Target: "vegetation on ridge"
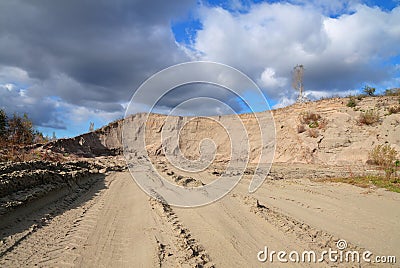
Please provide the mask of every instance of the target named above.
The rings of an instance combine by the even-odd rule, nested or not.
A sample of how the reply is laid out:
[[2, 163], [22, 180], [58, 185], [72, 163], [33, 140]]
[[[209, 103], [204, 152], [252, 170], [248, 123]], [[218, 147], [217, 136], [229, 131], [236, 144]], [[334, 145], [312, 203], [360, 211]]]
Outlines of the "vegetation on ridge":
[[43, 143], [48, 142], [51, 138], [46, 137], [40, 132], [34, 129], [32, 121], [26, 113], [22, 117], [14, 113], [12, 117], [8, 116], [4, 110], [0, 108], [0, 162], [7, 161], [26, 161], [36, 159], [46, 159], [46, 157], [37, 152], [33, 152], [28, 146], [38, 143]]

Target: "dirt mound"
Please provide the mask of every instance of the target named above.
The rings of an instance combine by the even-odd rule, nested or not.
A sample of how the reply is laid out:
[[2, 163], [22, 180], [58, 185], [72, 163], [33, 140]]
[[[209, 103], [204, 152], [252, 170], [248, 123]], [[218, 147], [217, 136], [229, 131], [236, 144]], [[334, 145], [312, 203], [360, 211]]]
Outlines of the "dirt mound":
[[51, 192], [56, 192], [62, 189], [78, 187], [95, 174], [103, 174], [109, 171], [123, 171], [124, 165], [120, 163], [115, 159], [100, 158], [95, 161], [79, 161], [60, 163], [45, 161], [35, 161], [11, 163], [6, 163], [0, 167], [0, 216], [7, 214], [17, 208], [25, 205], [41, 198], [47, 195]]

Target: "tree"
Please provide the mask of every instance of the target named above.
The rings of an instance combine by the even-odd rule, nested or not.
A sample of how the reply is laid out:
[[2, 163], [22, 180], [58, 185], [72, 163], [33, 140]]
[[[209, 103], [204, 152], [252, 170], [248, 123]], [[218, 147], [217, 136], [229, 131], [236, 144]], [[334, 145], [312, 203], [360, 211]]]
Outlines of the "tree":
[[21, 117], [14, 113], [13, 118], [12, 118], [8, 121], [8, 125], [10, 136], [10, 141], [14, 144], [32, 144], [34, 140], [35, 132], [33, 128], [33, 125], [31, 121], [28, 117], [26, 113]]
[[6, 148], [11, 148], [12, 155], [17, 157], [21, 152], [17, 150], [15, 152], [15, 145], [22, 146], [26, 145], [30, 145], [34, 143], [41, 143], [46, 142], [50, 139], [48, 137], [44, 137], [42, 133], [34, 129], [33, 123], [25, 112], [22, 117], [15, 113], [10, 118], [3, 109], [0, 109], [0, 143], [1, 149]]
[[304, 66], [302, 65], [296, 65], [293, 69], [292, 86], [295, 90], [299, 92], [299, 95], [297, 101], [300, 102], [304, 102], [306, 99], [304, 95], [303, 96], [304, 87], [303, 82], [304, 70]]
[[94, 123], [92, 122], [90, 122], [89, 132], [95, 131], [94, 130]]
[[363, 90], [364, 92], [365, 93], [370, 96], [374, 96], [375, 91], [376, 89], [372, 87], [368, 86], [365, 86]]
[[46, 135], [46, 137], [43, 135], [44, 134], [38, 131], [35, 131], [34, 138], [34, 143], [45, 143], [49, 141], [49, 139]]
[[7, 139], [7, 135], [8, 119], [6, 114], [4, 110], [2, 109], [0, 109], [0, 141], [5, 141]]

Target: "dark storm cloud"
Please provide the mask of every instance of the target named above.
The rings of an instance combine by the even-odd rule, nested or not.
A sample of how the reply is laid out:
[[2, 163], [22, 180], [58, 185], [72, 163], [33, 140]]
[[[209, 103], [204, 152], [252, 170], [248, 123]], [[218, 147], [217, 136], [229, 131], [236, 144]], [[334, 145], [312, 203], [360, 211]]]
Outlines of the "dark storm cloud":
[[[212, 115], [218, 115], [230, 113], [234, 111], [237, 113], [243, 112], [243, 105], [240, 101], [240, 97], [230, 90], [220, 86], [203, 83], [193, 83], [177, 87], [171, 90], [158, 101], [155, 107], [155, 111], [158, 108], [167, 110], [170, 108], [178, 107], [177, 112], [187, 115], [201, 115], [205, 116]], [[230, 109], [226, 107], [226, 105], [230, 107]], [[208, 100], [204, 98], [209, 98]], [[216, 101], [209, 100], [211, 99]]]
[[331, 62], [321, 62], [309, 65], [305, 70], [304, 77], [304, 81], [307, 85], [308, 89], [313, 90], [329, 90], [333, 93], [341, 91], [344, 91], [356, 88], [360, 85], [360, 81], [364, 81], [366, 83], [377, 83], [391, 78], [391, 72], [389, 66], [383, 67], [379, 65], [367, 64], [341, 64], [332, 60]]
[[[30, 84], [25, 94], [32, 99], [39, 100], [51, 96], [57, 96], [69, 104], [107, 111], [121, 111], [119, 103], [127, 102], [135, 89], [151, 74], [173, 64], [187, 60], [187, 58], [176, 45], [170, 27], [170, 20], [185, 15], [189, 8], [194, 5], [195, 1], [76, 1], [4, 1], [0, 2], [0, 67], [15, 67], [26, 72], [28, 76], [34, 83]], [[47, 117], [35, 121], [38, 125], [44, 125], [50, 122]], [[7, 81], [3, 79], [0, 84], [11, 83], [19, 84], [20, 81]], [[31, 107], [25, 106], [28, 113]], [[0, 100], [1, 105], [4, 100]]]

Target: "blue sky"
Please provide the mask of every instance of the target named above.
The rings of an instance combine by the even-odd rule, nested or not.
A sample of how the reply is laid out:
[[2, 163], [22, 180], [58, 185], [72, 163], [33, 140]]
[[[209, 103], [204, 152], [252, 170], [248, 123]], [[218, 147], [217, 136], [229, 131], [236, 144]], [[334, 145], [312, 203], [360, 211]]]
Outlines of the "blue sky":
[[[123, 117], [126, 107], [135, 90], [151, 75], [175, 64], [196, 60], [214, 61], [229, 65], [243, 72], [255, 81], [269, 101], [270, 106], [277, 108], [293, 103], [297, 96], [291, 85], [291, 73], [294, 66], [302, 63], [305, 67], [304, 83], [307, 97], [314, 99], [335, 95], [344, 96], [357, 93], [366, 85], [374, 86], [381, 92], [388, 88], [399, 87], [400, 75], [400, 14], [399, 1], [320, 0], [254, 1], [204, 1], [188, 0], [166, 1], [130, 1], [126, 0], [82, 2], [66, 1], [61, 4], [50, 1], [30, 2], [16, 0], [0, 2], [0, 107], [8, 113], [28, 113], [38, 129], [51, 136], [54, 131], [58, 137], [73, 136], [88, 131], [90, 121], [94, 122], [96, 128]], [[247, 112], [239, 100], [226, 92], [199, 87], [187, 87], [191, 96], [213, 94], [240, 112]], [[167, 112], [189, 95], [178, 91], [167, 96], [159, 110]], [[196, 107], [190, 107], [190, 114], [216, 114], [222, 111], [213, 104], [204, 103]], [[146, 110], [148, 103], [136, 103], [137, 112]], [[254, 94], [244, 91], [243, 95], [253, 102]], [[255, 107], [258, 111], [264, 107]]]

